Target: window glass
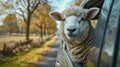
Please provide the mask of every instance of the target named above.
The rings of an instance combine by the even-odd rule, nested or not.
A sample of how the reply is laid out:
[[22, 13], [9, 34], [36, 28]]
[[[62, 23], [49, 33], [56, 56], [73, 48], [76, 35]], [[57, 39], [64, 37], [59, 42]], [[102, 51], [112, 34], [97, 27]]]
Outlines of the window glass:
[[[95, 43], [95, 49], [93, 49], [94, 47], [91, 49], [91, 53], [89, 55], [89, 59], [87, 65], [87, 67], [92, 66], [90, 67], [95, 67], [98, 61], [99, 57], [98, 54], [99, 56], [99, 49], [101, 44], [103, 40], [101, 39], [103, 39], [104, 31], [106, 27], [106, 25], [105, 27], [106, 23], [109, 11], [111, 3], [112, 3], [112, 0], [109, 1], [105, 0], [102, 8], [99, 16], [99, 19], [97, 20], [92, 21], [92, 25], [95, 29], [94, 39]], [[97, 22], [98, 20], [98, 24]], [[97, 25], [97, 26], [96, 27], [96, 25]], [[94, 57], [94, 58], [93, 59], [93, 57]], [[89, 62], [89, 60], [90, 60], [90, 61]]]
[[[117, 28], [118, 24], [119, 18], [119, 9], [115, 7], [119, 7], [120, 3], [116, 0], [115, 2], [114, 0], [114, 2], [111, 13], [110, 14], [109, 19], [106, 30], [104, 41], [104, 45], [102, 50], [101, 63], [101, 67], [104, 67], [102, 66], [106, 67], [110, 67], [112, 64], [113, 52], [115, 48], [114, 49], [115, 43], [115, 42], [117, 30], [118, 26]], [[117, 4], [119, 3], [119, 5]]]
[[[117, 63], [116, 63], [117, 64], [116, 67], [120, 67], [120, 40], [119, 40], [118, 57], [117, 57]], [[120, 38], [119, 38], [120, 39]]]
[[[119, 37], [119, 41], [118, 45], [119, 43], [118, 52], [117, 63], [116, 67], [120, 67], [120, 36]], [[116, 1], [116, 4], [119, 8], [120, 2], [120, 1]], [[119, 15], [120, 15], [120, 7], [119, 9]], [[119, 16], [119, 20], [120, 20], [120, 16]], [[120, 33], [118, 34], [120, 35]], [[118, 15], [118, 14], [117, 13], [117, 15]], [[120, 25], [120, 22], [119, 23]], [[120, 30], [120, 27], [119, 28]]]
[[101, 11], [98, 21], [95, 31], [95, 38], [94, 39], [96, 40], [94, 40], [97, 47], [101, 47], [100, 46], [102, 42], [103, 37], [105, 28], [107, 27], [105, 26], [106, 24], [107, 19], [110, 8], [112, 1], [112, 0], [107, 1], [109, 0], [105, 0], [102, 8]]

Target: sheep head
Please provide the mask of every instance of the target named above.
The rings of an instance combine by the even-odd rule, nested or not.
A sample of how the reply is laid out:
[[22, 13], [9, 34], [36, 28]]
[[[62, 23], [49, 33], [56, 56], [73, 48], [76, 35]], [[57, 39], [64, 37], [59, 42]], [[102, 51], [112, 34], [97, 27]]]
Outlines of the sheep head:
[[99, 8], [95, 8], [95, 7], [88, 9], [84, 9], [79, 6], [76, 6], [72, 7], [63, 11], [62, 13], [56, 12], [50, 12], [49, 15], [50, 17], [57, 21], [61, 21], [61, 23], [64, 23], [64, 32], [66, 37], [70, 40], [70, 39], [74, 39], [78, 36], [79, 36], [80, 33], [88, 27], [89, 27], [89, 20], [90, 20], [96, 16], [99, 11]]

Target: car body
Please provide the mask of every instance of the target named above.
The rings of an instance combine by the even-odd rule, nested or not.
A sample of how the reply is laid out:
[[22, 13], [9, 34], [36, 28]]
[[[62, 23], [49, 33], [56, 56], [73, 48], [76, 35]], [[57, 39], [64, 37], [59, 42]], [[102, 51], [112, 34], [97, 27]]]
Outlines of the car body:
[[[101, 8], [101, 10], [99, 16], [97, 25], [95, 29], [94, 36], [94, 41], [96, 45], [97, 50], [93, 50], [88, 57], [87, 67], [120, 67], [120, 7], [119, 9], [120, 5], [120, 1], [118, 0], [104, 0], [104, 2]], [[56, 67], [75, 67], [70, 58], [68, 54], [67, 55], [67, 50], [65, 45], [64, 44], [65, 43], [61, 43], [64, 45], [60, 46], [58, 53], [56, 64]], [[79, 65], [77, 66], [79, 67]]]

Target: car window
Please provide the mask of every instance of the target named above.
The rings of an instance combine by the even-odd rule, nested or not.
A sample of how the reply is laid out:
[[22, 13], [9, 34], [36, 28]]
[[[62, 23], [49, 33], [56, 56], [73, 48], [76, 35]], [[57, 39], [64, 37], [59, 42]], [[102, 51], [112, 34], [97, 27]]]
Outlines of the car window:
[[[108, 16], [110, 10], [110, 6], [112, 2], [112, 0], [110, 1], [106, 1], [108, 0], [104, 1], [103, 6], [100, 13], [99, 18], [98, 18], [98, 23], [96, 23], [97, 22], [97, 21], [97, 20], [94, 20], [92, 23], [95, 25], [96, 24], [98, 25], [93, 27], [97, 27], [95, 29], [94, 37], [95, 45], [95, 49], [91, 50], [92, 54], [91, 52], [88, 60], [87, 67], [92, 66], [90, 67], [95, 67], [97, 63], [98, 67], [99, 65], [98, 66], [97, 61], [99, 63], [98, 59], [99, 61], [99, 55], [98, 57], [99, 53], [99, 49], [101, 44], [103, 40], [101, 39], [103, 39], [104, 31], [106, 27], [106, 24]], [[96, 48], [97, 46], [97, 50]], [[96, 22], [94, 22], [95, 21], [96, 21]], [[93, 57], [94, 57], [94, 58], [93, 59]]]
[[[118, 42], [119, 46], [118, 46], [118, 53], [117, 56], [119, 56], [117, 57], [117, 61], [116, 61], [116, 67], [120, 67], [120, 35], [119, 35], [119, 43]], [[119, 29], [120, 29], [120, 25], [119, 25]], [[120, 24], [120, 23], [119, 23]], [[119, 32], [120, 32], [120, 31]], [[120, 33], [119, 34], [120, 34]]]
[[[118, 34], [118, 37], [119, 39], [118, 39], [118, 43], [117, 44], [118, 44], [117, 48], [116, 47], [117, 51], [116, 51], [116, 54], [117, 54], [116, 67], [120, 67], [120, 30], [119, 30], [120, 29], [120, 15], [119, 15], [119, 24], [118, 25], [119, 25], [118, 31], [119, 30], [118, 32], [119, 32]], [[117, 48], [118, 48], [118, 49]]]
[[[120, 13], [119, 14], [119, 18], [118, 31], [118, 37], [119, 39], [117, 44], [119, 45], [117, 46], [118, 48], [117, 56], [116, 67], [120, 67]], [[118, 6], [120, 5], [120, 1], [115, 4]], [[120, 12], [120, 8], [119, 11]]]
[[110, 8], [112, 1], [111, 3], [112, 0], [109, 1], [105, 0], [103, 6], [101, 10], [101, 12], [99, 16], [98, 22], [95, 30], [95, 39], [94, 37], [97, 47], [101, 47], [100, 46], [102, 42], [104, 31], [106, 27], [106, 23], [108, 16], [109, 10], [110, 12]]
[[118, 30], [119, 16], [119, 8], [115, 8], [118, 7], [119, 7], [120, 3], [116, 0], [115, 0], [112, 2], [113, 4], [110, 15], [109, 16], [108, 22], [106, 28], [104, 40], [103, 45], [102, 51], [101, 55], [102, 53], [101, 58], [100, 67], [108, 67], [112, 66], [113, 63], [112, 63], [114, 56], [114, 51], [115, 47], [114, 49], [115, 45], [117, 35], [116, 37], [116, 35]]

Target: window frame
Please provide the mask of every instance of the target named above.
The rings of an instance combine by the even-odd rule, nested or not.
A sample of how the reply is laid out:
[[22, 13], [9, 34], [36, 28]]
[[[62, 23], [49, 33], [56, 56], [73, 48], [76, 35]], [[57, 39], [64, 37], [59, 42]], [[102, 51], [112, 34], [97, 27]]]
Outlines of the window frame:
[[115, 42], [114, 53], [113, 51], [113, 56], [112, 61], [113, 59], [112, 63], [112, 67], [116, 67], [117, 63], [116, 65], [117, 61], [117, 59], [119, 56], [118, 57], [119, 52], [118, 49], [119, 51], [120, 41], [120, 11], [119, 14], [119, 18], [117, 28], [118, 26], [117, 30]]
[[[105, 27], [103, 31], [102, 41], [101, 42], [100, 47], [99, 51], [100, 50], [99, 52], [97, 64], [97, 65], [95, 66], [100, 67], [101, 58], [102, 54], [102, 50], [104, 45], [105, 37], [106, 32], [108, 23], [109, 21], [110, 15], [113, 7], [114, 1], [115, 0], [112, 0], [108, 14], [107, 18], [105, 19], [107, 19], [105, 23]], [[104, 3], [103, 5], [102, 9], [104, 7]], [[102, 20], [98, 20], [98, 22], [100, 21]], [[105, 2], [105, 1], [104, 0], [104, 2]]]

